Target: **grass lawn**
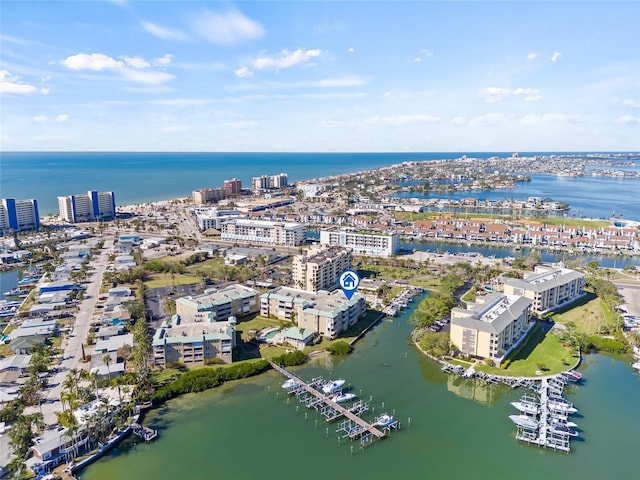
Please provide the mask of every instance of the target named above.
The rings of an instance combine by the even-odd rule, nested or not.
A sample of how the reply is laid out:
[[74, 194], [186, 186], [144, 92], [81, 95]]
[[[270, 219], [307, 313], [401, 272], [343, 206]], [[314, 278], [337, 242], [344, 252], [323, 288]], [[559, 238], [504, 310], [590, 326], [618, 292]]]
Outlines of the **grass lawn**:
[[389, 279], [394, 280], [411, 278], [416, 275], [416, 271], [408, 268], [390, 266], [369, 264], [370, 263], [361, 263], [358, 268], [358, 270], [370, 272], [375, 272], [377, 278]]
[[559, 225], [581, 227], [583, 226], [588, 227], [604, 227], [613, 225], [610, 221], [588, 220], [576, 218], [562, 217], [546, 217], [544, 218], [525, 218], [521, 219], [521, 223], [526, 224], [530, 223], [533, 224]]
[[191, 272], [202, 271], [207, 273], [213, 276], [217, 272], [224, 266], [224, 258], [212, 258], [214, 259], [209, 259], [203, 262], [194, 264], [185, 268]]
[[248, 319], [240, 319], [237, 324], [236, 331], [241, 333], [243, 339], [247, 339], [249, 330], [253, 330], [257, 332], [265, 328], [272, 326], [284, 327], [285, 326], [291, 326], [292, 324], [286, 321], [270, 318], [258, 315]]
[[545, 368], [541, 373], [543, 375], [552, 375], [568, 369], [577, 361], [577, 351], [570, 350], [561, 345], [556, 336], [550, 332], [546, 334], [542, 328], [538, 327], [532, 332], [525, 345], [514, 357], [513, 356], [508, 368], [504, 369], [482, 365], [477, 367], [477, 370], [498, 375], [515, 376], [524, 376], [535, 377], [537, 372], [541, 370], [539, 365], [544, 364]]
[[410, 281], [410, 285], [418, 286], [422, 287], [428, 290], [436, 290], [440, 287], [441, 283], [441, 278], [425, 278], [427, 279], [414, 280]]
[[565, 324], [572, 322], [576, 325], [578, 331], [588, 335], [595, 334], [604, 326], [615, 327], [615, 315], [600, 299], [590, 294], [589, 296], [570, 307], [552, 315], [553, 320], [558, 323]]
[[183, 285], [196, 284], [200, 282], [201, 278], [195, 275], [181, 274], [177, 274], [172, 277], [172, 275], [167, 273], [154, 273], [150, 275], [150, 279], [144, 282], [148, 288], [152, 288], [169, 287], [175, 285]]

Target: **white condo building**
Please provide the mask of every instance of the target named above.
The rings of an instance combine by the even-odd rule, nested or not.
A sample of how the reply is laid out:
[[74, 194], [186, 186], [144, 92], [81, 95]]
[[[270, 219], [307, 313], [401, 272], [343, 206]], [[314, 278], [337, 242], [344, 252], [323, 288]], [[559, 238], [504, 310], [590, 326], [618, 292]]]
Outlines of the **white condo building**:
[[352, 258], [351, 250], [340, 247], [329, 246], [322, 250], [308, 255], [299, 255], [294, 257], [292, 265], [292, 275], [293, 285], [304, 290], [315, 292], [319, 290], [332, 290], [337, 288], [339, 275], [344, 271], [351, 268]]
[[534, 268], [534, 273], [522, 279], [504, 278], [504, 290], [505, 294], [521, 295], [533, 300], [532, 310], [538, 317], [572, 302], [583, 294], [584, 280], [585, 274], [567, 268], [539, 265]]
[[356, 254], [387, 257], [397, 254], [399, 247], [399, 234], [395, 232], [387, 233], [381, 233], [358, 231], [348, 228], [339, 229], [321, 230], [320, 235], [320, 244], [350, 248]]
[[221, 229], [221, 239], [240, 242], [287, 246], [297, 246], [303, 243], [306, 231], [306, 226], [298, 223], [291, 223], [264, 221], [245, 219], [234, 219], [222, 224]]
[[238, 210], [232, 209], [204, 208], [196, 208], [194, 211], [194, 215], [196, 223], [201, 231], [205, 231], [211, 228], [216, 229], [220, 229], [223, 222], [231, 219], [240, 217], [242, 213]]
[[499, 365], [524, 337], [533, 323], [531, 319], [531, 300], [522, 296], [495, 293], [477, 298], [475, 302], [468, 302], [467, 308], [453, 308], [451, 312], [450, 337], [453, 344], [463, 353], [470, 356], [488, 358], [493, 360]]
[[37, 200], [33, 199], [21, 200], [17, 200], [13, 198], [3, 198], [0, 209], [0, 232], [30, 230], [38, 230], [40, 226], [38, 207]]
[[279, 287], [260, 296], [260, 314], [264, 316], [271, 316], [284, 320], [295, 321], [299, 328], [312, 330], [331, 339], [335, 339], [339, 333], [346, 330], [366, 314], [365, 296], [355, 293], [351, 299], [347, 299], [341, 290], [336, 290], [330, 293], [325, 291], [312, 292], [284, 287]]
[[85, 194], [64, 196], [58, 196], [59, 214], [61, 218], [71, 223], [111, 220], [116, 217], [116, 211], [115, 196], [113, 192], [105, 192], [89, 191]]

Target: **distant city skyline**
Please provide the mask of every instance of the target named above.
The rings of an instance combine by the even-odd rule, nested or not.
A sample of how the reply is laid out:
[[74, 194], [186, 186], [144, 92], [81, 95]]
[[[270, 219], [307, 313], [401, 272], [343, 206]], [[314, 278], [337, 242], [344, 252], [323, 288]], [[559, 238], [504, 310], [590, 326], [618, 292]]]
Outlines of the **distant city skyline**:
[[3, 0], [0, 21], [0, 150], [6, 151], [163, 151], [316, 152], [575, 151], [640, 151], [640, 2], [357, 2], [252, 2], [102, 1], [34, 2]]

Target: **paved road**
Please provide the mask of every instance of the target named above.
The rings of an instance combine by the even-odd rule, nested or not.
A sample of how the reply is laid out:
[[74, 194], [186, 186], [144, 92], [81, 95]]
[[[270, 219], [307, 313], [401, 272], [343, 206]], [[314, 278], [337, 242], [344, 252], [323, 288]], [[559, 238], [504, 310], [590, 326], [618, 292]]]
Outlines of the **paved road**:
[[[63, 341], [63, 358], [58, 367], [58, 371], [54, 377], [49, 379], [49, 386], [43, 393], [43, 400], [40, 406], [46, 425], [52, 425], [58, 422], [55, 412], [63, 410], [60, 398], [63, 383], [70, 369], [88, 369], [88, 364], [81, 363], [82, 355], [82, 345], [87, 336], [95, 309], [103, 276], [107, 266], [109, 253], [112, 246], [112, 240], [106, 240], [102, 251], [93, 257], [92, 265], [95, 270], [89, 279], [83, 301], [79, 305], [79, 310], [76, 315], [73, 329], [68, 338]], [[32, 407], [34, 411], [38, 411], [38, 407]]]

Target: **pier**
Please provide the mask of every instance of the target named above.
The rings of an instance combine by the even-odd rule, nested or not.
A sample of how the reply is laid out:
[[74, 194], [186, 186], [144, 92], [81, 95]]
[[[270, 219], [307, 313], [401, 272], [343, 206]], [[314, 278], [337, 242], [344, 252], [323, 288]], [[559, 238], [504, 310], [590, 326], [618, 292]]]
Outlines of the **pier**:
[[132, 424], [132, 429], [133, 433], [147, 442], [154, 440], [158, 435], [158, 431], [141, 425], [136, 423]]
[[386, 433], [357, 416], [367, 410], [369, 405], [359, 402], [349, 408], [345, 408], [332, 400], [327, 396], [313, 388], [320, 383], [320, 379], [315, 379], [309, 384], [284, 368], [272, 362], [270, 362], [272, 368], [288, 378], [297, 381], [296, 387], [290, 392], [299, 397], [302, 395], [308, 395], [307, 399], [301, 400], [307, 405], [319, 409], [320, 413], [325, 417], [327, 422], [334, 421], [341, 417], [348, 419], [356, 429], [349, 436], [351, 439], [364, 434], [369, 434], [379, 439], [386, 438]]

